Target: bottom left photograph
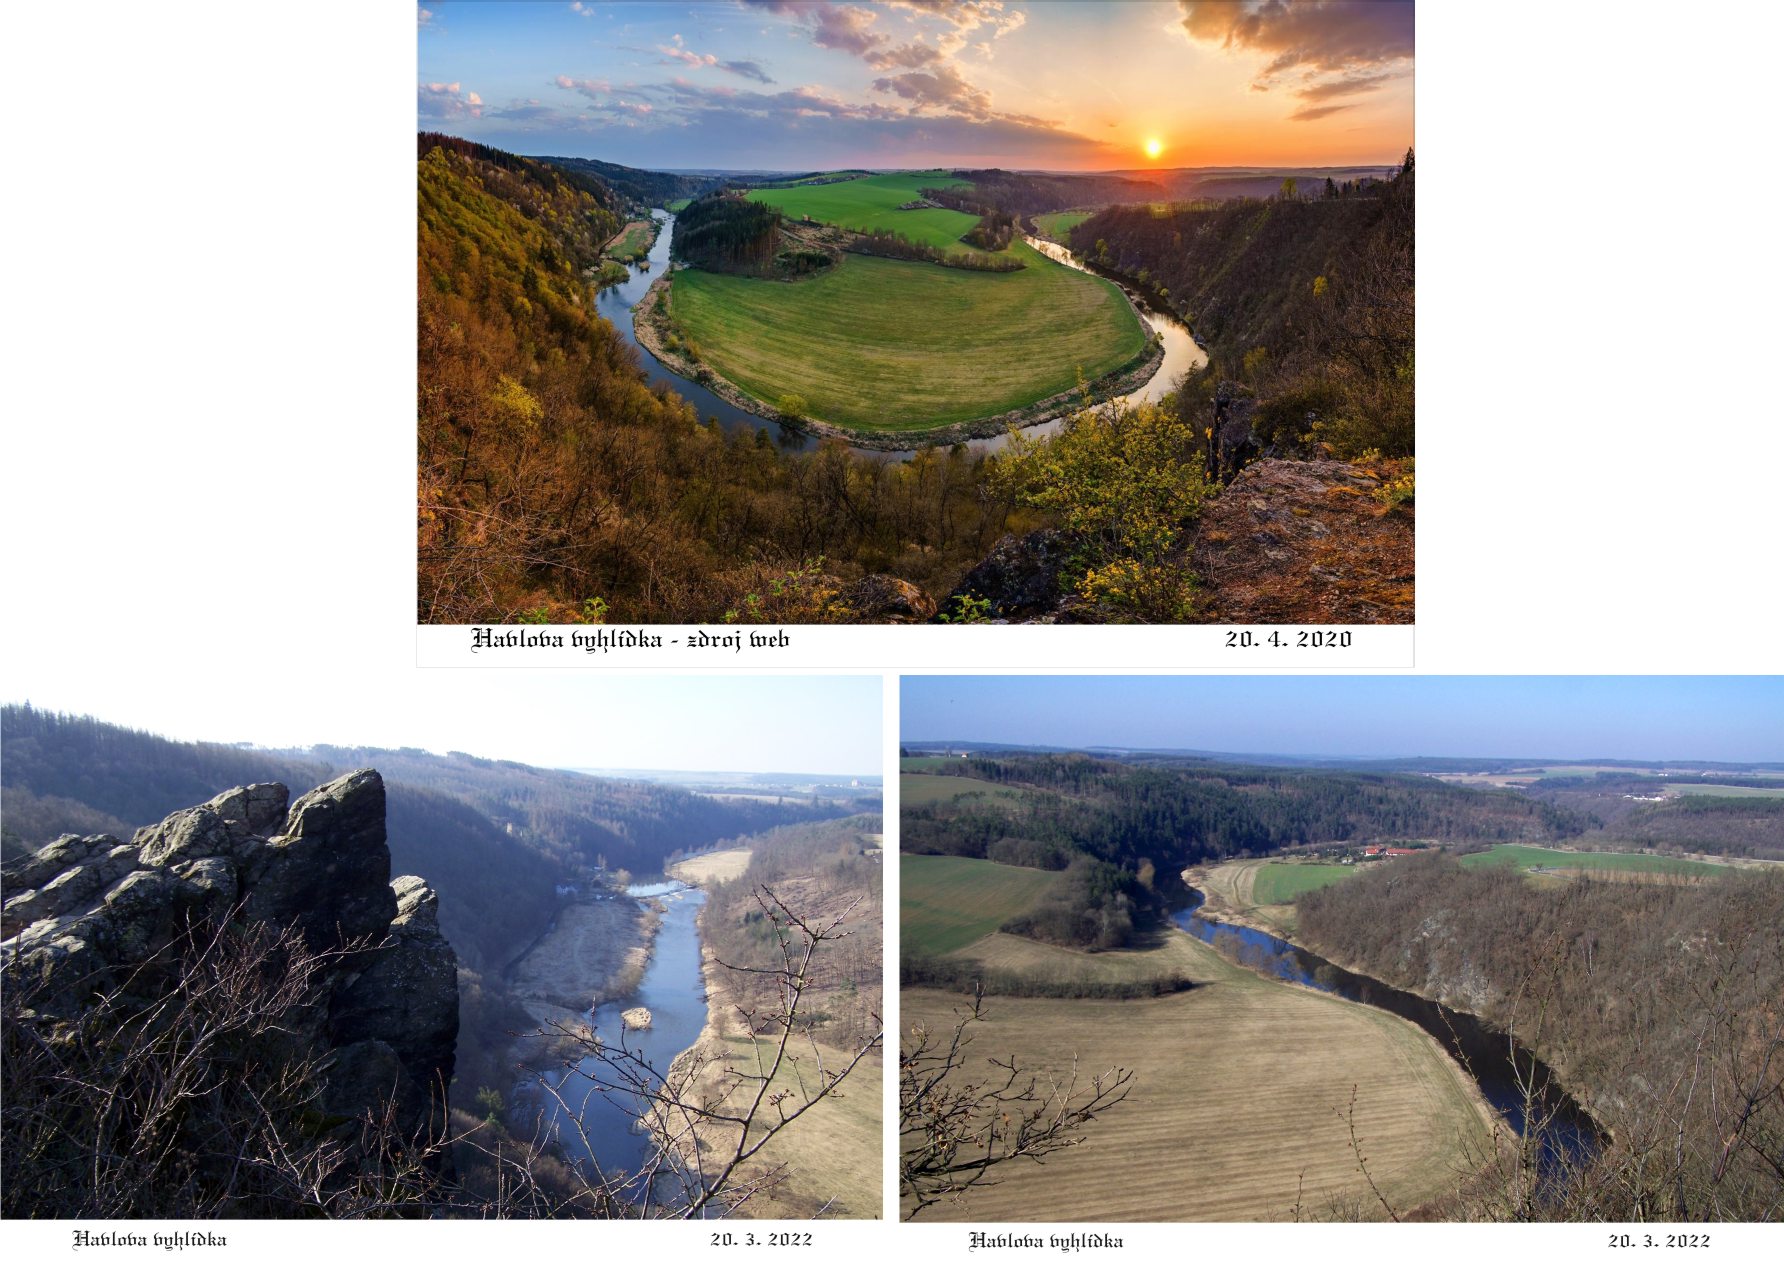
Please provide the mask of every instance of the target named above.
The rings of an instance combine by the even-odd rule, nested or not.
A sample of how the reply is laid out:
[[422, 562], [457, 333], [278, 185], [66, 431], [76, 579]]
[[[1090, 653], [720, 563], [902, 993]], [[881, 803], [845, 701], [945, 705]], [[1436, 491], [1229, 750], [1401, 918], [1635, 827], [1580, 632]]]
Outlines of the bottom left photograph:
[[6, 1218], [876, 1218], [882, 1214], [883, 957], [882, 682], [876, 677], [555, 679], [480, 673], [447, 705], [422, 698], [303, 699], [293, 715], [254, 722], [241, 699], [125, 699], [114, 712], [49, 700], [7, 702], [3, 710], [4, 920], [0, 959]]

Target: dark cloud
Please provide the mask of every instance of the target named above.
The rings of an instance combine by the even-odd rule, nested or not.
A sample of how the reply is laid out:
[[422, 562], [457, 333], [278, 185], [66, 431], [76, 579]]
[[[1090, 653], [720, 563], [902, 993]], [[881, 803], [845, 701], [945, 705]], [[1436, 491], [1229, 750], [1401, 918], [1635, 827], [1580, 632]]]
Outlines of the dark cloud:
[[1343, 74], [1412, 60], [1414, 53], [1414, 7], [1410, 0], [1178, 0], [1182, 27], [1193, 40], [1271, 57], [1259, 76], [1264, 82], [1292, 69], [1318, 74]]
[[1396, 77], [1389, 74], [1378, 74], [1319, 82], [1297, 89], [1295, 95], [1305, 101], [1314, 102], [1375, 91], [1384, 83]]
[[916, 69], [941, 61], [945, 55], [937, 48], [920, 42], [912, 42], [872, 52], [865, 55], [865, 60], [875, 68], [886, 69], [897, 67]]
[[1287, 116], [1291, 121], [1310, 122], [1346, 110], [1355, 108], [1355, 103], [1315, 106], [1302, 106]]
[[873, 86], [877, 91], [893, 94], [912, 102], [916, 110], [941, 110], [977, 118], [988, 118], [992, 114], [989, 94], [967, 82], [957, 69], [950, 65], [943, 65], [930, 72], [916, 71], [874, 80]]
[[815, 11], [813, 42], [820, 46], [865, 57], [889, 41], [889, 37], [871, 30], [878, 17], [873, 11], [851, 5], [827, 5]]
[[766, 84], [771, 84], [775, 82], [758, 63], [753, 61], [738, 60], [717, 62], [717, 68], [732, 74]]

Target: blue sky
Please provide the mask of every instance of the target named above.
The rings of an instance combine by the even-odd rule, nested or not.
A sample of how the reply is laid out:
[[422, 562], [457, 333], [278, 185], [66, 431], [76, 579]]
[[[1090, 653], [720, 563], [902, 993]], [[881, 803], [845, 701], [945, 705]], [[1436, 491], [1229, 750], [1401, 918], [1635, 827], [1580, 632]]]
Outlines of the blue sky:
[[12, 671], [3, 700], [81, 714], [180, 740], [243, 741], [262, 746], [303, 746], [325, 743], [450, 750], [550, 767], [880, 774], [882, 769], [881, 677], [733, 675], [621, 676], [590, 671], [515, 669], [418, 671], [400, 664], [355, 681], [333, 674], [301, 688], [281, 688], [272, 673], [254, 689], [238, 688], [230, 678], [214, 689], [175, 674], [140, 673], [106, 683], [74, 664], [64, 671], [42, 662]]
[[1271, 676], [1077, 677], [905, 677], [902, 683], [900, 733], [906, 739], [956, 739], [1066, 746], [1148, 746], [1291, 755], [1378, 756], [1547, 756], [1581, 758], [1784, 761], [1784, 677], [1499, 677]]
[[[995, 166], [1074, 170], [1223, 165], [1340, 165], [1396, 163], [1412, 141], [1413, 8], [1409, 0], [1334, 0], [1286, 9], [1270, 1], [1124, 0], [1091, 3], [1033, 0], [684, 0], [680, 3], [484, 3], [473, 0], [430, 0], [418, 6], [418, 124], [523, 153], [583, 156], [655, 168], [810, 169], [833, 167]], [[1155, 161], [1143, 149], [1150, 139], [1162, 147]]]

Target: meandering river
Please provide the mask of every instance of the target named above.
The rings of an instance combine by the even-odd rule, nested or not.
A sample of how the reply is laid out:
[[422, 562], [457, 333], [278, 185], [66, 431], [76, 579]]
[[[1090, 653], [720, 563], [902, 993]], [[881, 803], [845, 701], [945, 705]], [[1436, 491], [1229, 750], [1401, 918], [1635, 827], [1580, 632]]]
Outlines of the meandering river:
[[1545, 1159], [1580, 1158], [1598, 1149], [1602, 1140], [1592, 1121], [1555, 1082], [1549, 1068], [1515, 1040], [1472, 1015], [1340, 967], [1288, 941], [1252, 928], [1222, 922], [1200, 914], [1206, 895], [1192, 888], [1192, 903], [1171, 915], [1177, 926], [1211, 945], [1220, 940], [1242, 964], [1275, 974], [1278, 978], [1382, 1009], [1412, 1021], [1434, 1037], [1477, 1083], [1490, 1106], [1521, 1136], [1531, 1124], [1526, 1118], [1526, 1083], [1532, 1088], [1531, 1106], [1549, 1121], [1543, 1136]]
[[[596, 308], [635, 349], [651, 385], [665, 385], [695, 407], [702, 418], [715, 418], [726, 431], [766, 431], [783, 451], [809, 451], [818, 447], [817, 437], [747, 411], [673, 371], [636, 340], [631, 309], [642, 300], [654, 278], [670, 267], [669, 255], [675, 216], [664, 210], [652, 210], [651, 215], [661, 226], [644, 265], [627, 265], [628, 279], [599, 291]], [[1143, 303], [1136, 303], [1144, 320], [1162, 338], [1165, 354], [1160, 366], [1142, 388], [1122, 399], [1133, 402], [1152, 402], [1162, 397], [1185, 371], [1206, 362], [1206, 354], [1196, 345], [1187, 328], [1173, 316], [1157, 313]], [[1061, 245], [1028, 236], [1027, 243], [1057, 263], [1088, 273]], [[986, 454], [1008, 445], [1008, 433], [965, 441], [967, 451]], [[909, 460], [918, 449], [890, 450], [855, 448], [856, 453], [879, 460]], [[1024, 436], [1051, 435], [1064, 424], [1062, 418], [1023, 428]]]
[[[674, 880], [628, 887], [628, 896], [661, 899], [664, 909], [649, 962], [636, 992], [626, 999], [598, 1007], [592, 1018], [593, 1030], [612, 1052], [634, 1055], [661, 1077], [675, 1057], [695, 1043], [706, 1021], [707, 1011], [697, 919], [706, 893]], [[636, 1125], [643, 1102], [627, 1094], [603, 1094], [595, 1082], [614, 1083], [614, 1074], [601, 1060], [590, 1055], [574, 1068], [544, 1074], [562, 1102], [549, 1093], [539, 1094], [542, 1116], [568, 1154], [579, 1159], [592, 1158], [609, 1178], [621, 1171], [634, 1176], [654, 1149], [650, 1133]], [[640, 1006], [651, 1011], [649, 1029], [626, 1031], [620, 1016], [623, 1011]], [[641, 1182], [627, 1184], [624, 1194], [635, 1202], [645, 1195]], [[659, 1184], [655, 1199], [672, 1198], [672, 1192]], [[587, 981], [571, 981], [572, 986], [586, 986]]]

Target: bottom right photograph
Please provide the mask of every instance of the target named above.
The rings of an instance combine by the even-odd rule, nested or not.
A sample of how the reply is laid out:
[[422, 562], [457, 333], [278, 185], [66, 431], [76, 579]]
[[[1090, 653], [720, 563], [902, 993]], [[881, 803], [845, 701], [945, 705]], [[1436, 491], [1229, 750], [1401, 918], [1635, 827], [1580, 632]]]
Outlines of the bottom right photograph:
[[920, 1222], [1389, 1221], [1765, 1222], [1784, 1218], [1784, 677], [935, 676], [905, 676], [900, 689], [900, 1215]]

